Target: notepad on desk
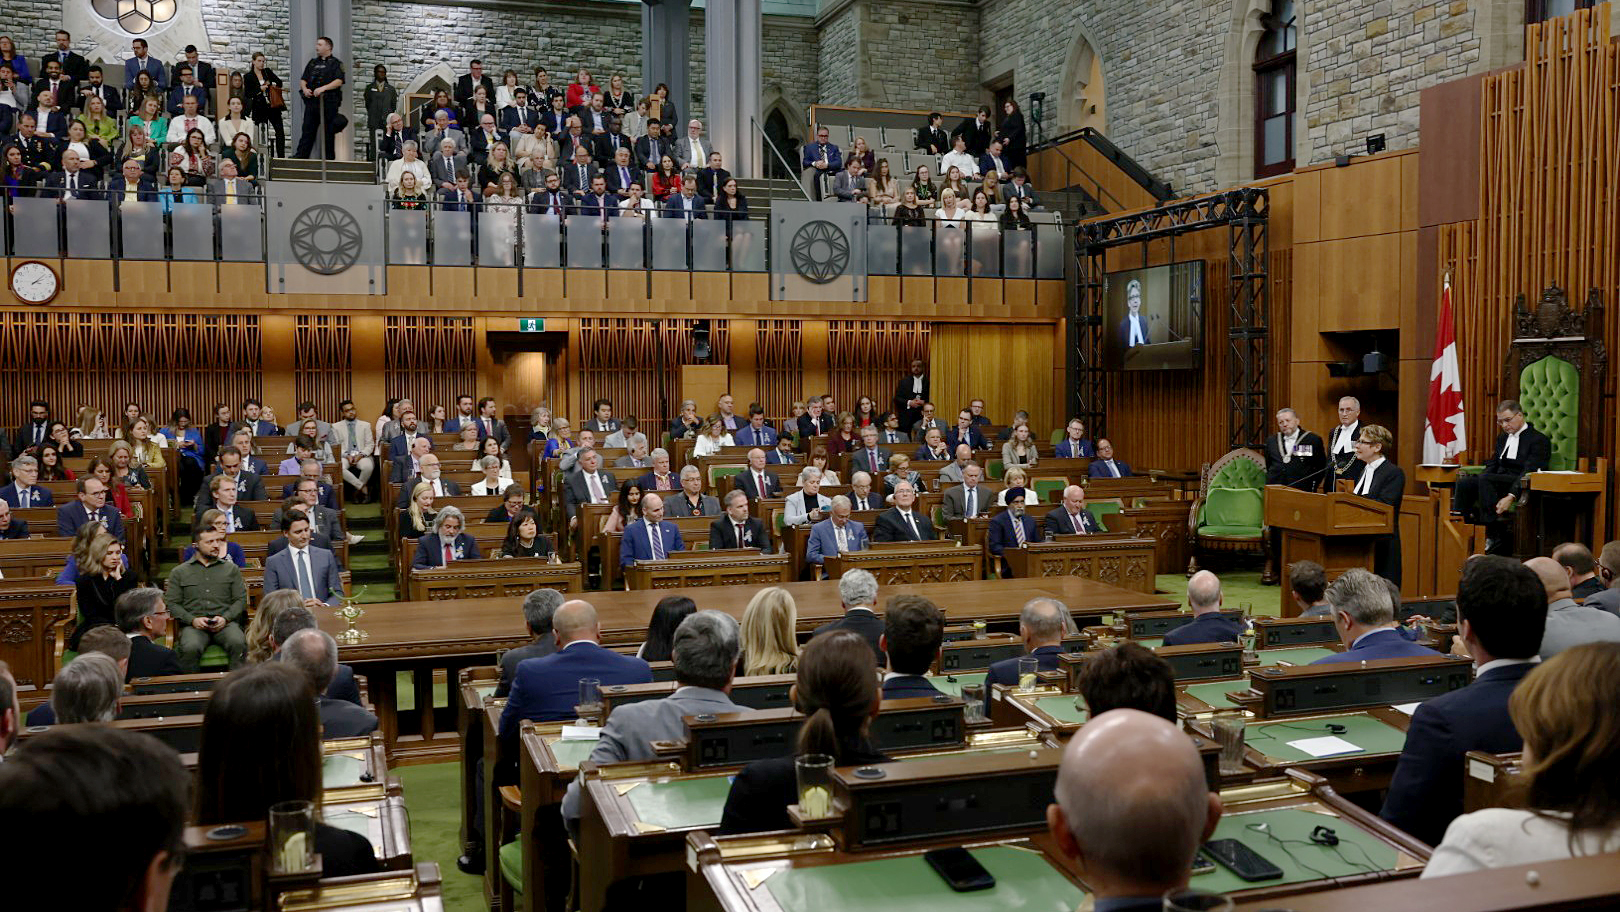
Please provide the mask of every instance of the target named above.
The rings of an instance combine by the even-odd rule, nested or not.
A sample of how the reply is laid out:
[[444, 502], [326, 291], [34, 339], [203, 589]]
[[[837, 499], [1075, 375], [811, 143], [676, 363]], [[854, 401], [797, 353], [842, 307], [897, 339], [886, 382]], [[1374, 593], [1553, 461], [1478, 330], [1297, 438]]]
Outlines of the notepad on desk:
[[1315, 758], [1320, 758], [1362, 752], [1362, 748], [1336, 735], [1303, 739], [1287, 742], [1289, 746], [1308, 754]]

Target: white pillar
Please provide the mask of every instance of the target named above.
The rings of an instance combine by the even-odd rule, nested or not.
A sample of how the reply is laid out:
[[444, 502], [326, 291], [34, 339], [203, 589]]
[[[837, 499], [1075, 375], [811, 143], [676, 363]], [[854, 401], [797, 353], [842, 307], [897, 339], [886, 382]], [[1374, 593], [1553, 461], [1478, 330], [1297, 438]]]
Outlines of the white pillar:
[[[296, 146], [302, 130], [304, 101], [297, 83], [308, 61], [316, 56], [315, 41], [323, 35], [333, 42], [333, 56], [343, 63], [345, 82], [342, 88], [340, 110], [351, 122], [350, 127], [335, 138], [336, 160], [351, 160], [354, 156], [353, 132], [356, 123], [364, 125], [364, 118], [355, 114], [354, 102], [370, 78], [369, 73], [358, 74], [352, 51], [352, 0], [289, 0], [289, 26], [290, 48], [289, 72], [282, 76], [291, 102], [289, 109], [289, 149]], [[319, 159], [324, 153], [321, 143], [316, 141], [314, 158]]]
[[641, 96], [649, 95], [660, 82], [669, 86], [669, 97], [682, 121], [675, 125], [673, 135], [678, 139], [686, 134], [684, 124], [692, 115], [690, 88], [690, 0], [644, 0], [641, 8], [642, 30], [642, 79]]
[[715, 149], [722, 154], [726, 168], [738, 177], [750, 178], [760, 176], [761, 123], [755, 126], [760, 116], [761, 51], [761, 8], [759, 0], [708, 0], [705, 12], [705, 27], [707, 92], [706, 97], [707, 133]]

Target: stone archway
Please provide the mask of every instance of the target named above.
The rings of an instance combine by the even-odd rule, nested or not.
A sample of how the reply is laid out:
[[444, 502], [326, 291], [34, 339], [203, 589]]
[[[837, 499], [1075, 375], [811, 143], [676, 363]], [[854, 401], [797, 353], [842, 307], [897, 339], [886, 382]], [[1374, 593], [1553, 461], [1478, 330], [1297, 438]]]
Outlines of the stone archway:
[[1056, 126], [1047, 135], [1055, 135], [1089, 127], [1106, 133], [1106, 99], [1102, 56], [1096, 49], [1098, 45], [1083, 26], [1077, 25], [1062, 72], [1060, 87], [1061, 97], [1055, 100]]
[[[807, 122], [801, 108], [797, 108], [780, 92], [766, 94], [761, 107], [761, 128], [791, 165], [798, 161], [799, 149], [807, 134]], [[783, 166], [774, 153], [756, 135], [756, 140], [762, 145], [761, 160], [763, 173], [772, 178], [797, 179], [797, 173], [791, 170], [784, 171]]]
[[415, 74], [407, 84], [401, 97], [407, 123], [415, 126], [414, 113], [431, 98], [433, 93], [440, 89], [452, 93], [458, 75], [447, 62], [441, 62]]

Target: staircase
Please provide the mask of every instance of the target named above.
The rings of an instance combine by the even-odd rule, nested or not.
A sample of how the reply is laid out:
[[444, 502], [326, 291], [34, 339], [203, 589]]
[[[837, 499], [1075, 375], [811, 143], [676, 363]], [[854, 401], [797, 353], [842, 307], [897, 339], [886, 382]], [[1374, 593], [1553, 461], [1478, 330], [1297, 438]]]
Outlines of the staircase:
[[773, 200], [802, 201], [806, 198], [799, 183], [795, 180], [762, 178], [737, 178], [739, 192], [745, 196], [748, 201], [751, 218], [762, 220], [768, 219]]
[[373, 184], [377, 182], [375, 164], [368, 161], [351, 161], [333, 160], [324, 163], [318, 159], [272, 158], [269, 165], [269, 180], [282, 180], [362, 184]]

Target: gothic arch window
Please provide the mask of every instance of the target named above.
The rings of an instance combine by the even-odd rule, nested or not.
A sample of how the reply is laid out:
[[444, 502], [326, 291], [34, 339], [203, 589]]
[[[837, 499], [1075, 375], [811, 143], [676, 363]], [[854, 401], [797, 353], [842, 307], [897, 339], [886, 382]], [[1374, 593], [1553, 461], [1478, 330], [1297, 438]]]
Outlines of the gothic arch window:
[[[781, 154], [790, 164], [798, 160], [799, 140], [793, 136], [786, 117], [780, 107], [773, 107], [766, 118], [763, 128], [764, 134]], [[762, 160], [765, 164], [768, 177], [775, 179], [797, 179], [797, 174], [787, 171], [775, 152], [762, 141]]]
[[1296, 82], [1296, 12], [1293, 0], [1272, 0], [1269, 13], [1262, 18], [1264, 31], [1256, 48], [1253, 68], [1255, 80], [1255, 177], [1267, 177], [1290, 172], [1295, 168], [1294, 154], [1297, 99]]

